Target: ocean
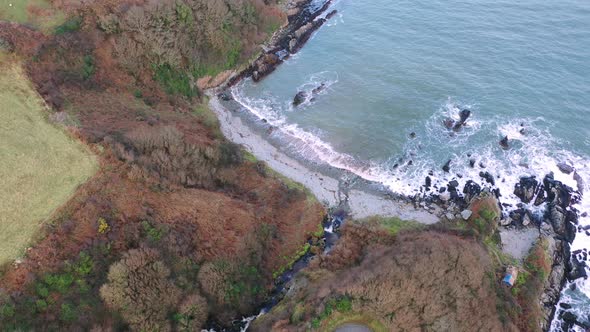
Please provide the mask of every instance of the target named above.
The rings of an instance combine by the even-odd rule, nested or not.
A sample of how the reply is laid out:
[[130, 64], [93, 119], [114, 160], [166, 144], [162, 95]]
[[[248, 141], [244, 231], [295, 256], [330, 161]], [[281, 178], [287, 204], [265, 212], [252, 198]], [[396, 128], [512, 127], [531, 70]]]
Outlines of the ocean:
[[[559, 181], [578, 189], [573, 174], [565, 174], [558, 169], [557, 163], [568, 163], [585, 182], [580, 188], [588, 194], [574, 207], [589, 216], [580, 218], [580, 227], [590, 225], [590, 0], [511, 1], [501, 0], [364, 1], [340, 0], [332, 6], [339, 12], [317, 32], [305, 47], [261, 82], [243, 81], [231, 90], [234, 98], [252, 113], [277, 128], [273, 134], [287, 149], [308, 161], [347, 170], [363, 178], [380, 183], [395, 193], [406, 195], [427, 194], [422, 186], [429, 173], [435, 186], [456, 179], [462, 188], [466, 180], [474, 180], [485, 186], [490, 186], [478, 175], [482, 171], [490, 172], [495, 178], [495, 187], [500, 189], [502, 203], [515, 205], [521, 201], [512, 192], [520, 176], [535, 175], [540, 180], [551, 171]], [[561, 301], [572, 305], [579, 319], [590, 323], [590, 280], [577, 279], [575, 291], [566, 284]], [[466, 108], [473, 114], [459, 130], [448, 130], [443, 124], [446, 119], [458, 120], [459, 112]], [[590, 236], [578, 232], [571, 251], [590, 247]], [[294, 96], [302, 91], [301, 105], [293, 106]], [[498, 142], [508, 136], [509, 149], [503, 149]], [[450, 172], [444, 172], [441, 167], [449, 160]], [[557, 330], [558, 321], [554, 321], [552, 330]], [[476, 167], [469, 166], [472, 158]]]

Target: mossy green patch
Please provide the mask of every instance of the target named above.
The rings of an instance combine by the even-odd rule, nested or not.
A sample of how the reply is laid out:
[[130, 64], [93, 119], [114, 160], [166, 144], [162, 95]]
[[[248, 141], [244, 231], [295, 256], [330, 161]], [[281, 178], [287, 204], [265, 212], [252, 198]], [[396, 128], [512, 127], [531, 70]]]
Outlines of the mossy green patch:
[[290, 257], [288, 256], [284, 256], [283, 259], [288, 262], [287, 263], [273, 273], [273, 278], [277, 278], [278, 277], [293, 266], [295, 262], [308, 253], [311, 247], [310, 243], [306, 243], [303, 247]]
[[400, 231], [404, 230], [419, 229], [424, 227], [424, 225], [416, 221], [410, 220], [403, 220], [399, 218], [395, 217], [390, 217], [374, 216], [359, 220], [360, 223], [366, 223], [373, 222], [378, 224], [388, 230], [392, 235], [397, 235]]

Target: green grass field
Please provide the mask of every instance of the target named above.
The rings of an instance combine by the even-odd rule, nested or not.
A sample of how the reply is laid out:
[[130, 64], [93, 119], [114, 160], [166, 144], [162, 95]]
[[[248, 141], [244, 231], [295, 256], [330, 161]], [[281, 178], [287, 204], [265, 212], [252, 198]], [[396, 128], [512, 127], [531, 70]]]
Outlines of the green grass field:
[[98, 169], [96, 159], [82, 143], [68, 136], [65, 131], [47, 122], [48, 113], [42, 100], [36, 93], [17, 62], [0, 57], [0, 266], [22, 255], [24, 248], [30, 244], [41, 223], [48, 219], [56, 209], [62, 205], [72, 196], [79, 185], [89, 179]]
[[[25, 24], [30, 24], [46, 32], [61, 24], [65, 21], [65, 15], [58, 11], [51, 9], [51, 4], [46, 0], [0, 0], [0, 20], [10, 21]], [[40, 15], [33, 15], [30, 10], [31, 8], [34, 12], [36, 8]]]

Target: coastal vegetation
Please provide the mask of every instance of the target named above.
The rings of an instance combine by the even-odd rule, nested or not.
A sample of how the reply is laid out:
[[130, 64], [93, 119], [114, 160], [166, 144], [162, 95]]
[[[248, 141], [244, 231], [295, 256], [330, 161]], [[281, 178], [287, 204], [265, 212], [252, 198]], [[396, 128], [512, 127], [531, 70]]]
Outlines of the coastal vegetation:
[[[6, 231], [4, 270], [0, 280], [0, 326], [9, 330], [169, 330], [196, 330], [208, 321], [227, 327], [235, 317], [251, 315], [271, 291], [276, 271], [290, 267], [295, 259], [310, 251], [309, 241], [324, 219], [325, 209], [300, 185], [268, 172], [266, 167], [245, 157], [243, 149], [222, 137], [215, 114], [210, 111], [199, 80], [239, 66], [259, 53], [258, 45], [287, 20], [285, 12], [273, 1], [167, 1], [152, 3], [96, 1], [84, 3], [66, 0], [46, 3], [51, 13], [64, 13], [60, 21], [45, 27], [0, 21], [0, 50], [11, 67], [2, 67], [2, 107], [16, 112], [2, 114], [3, 123], [18, 126], [2, 133], [9, 144], [0, 167], [3, 180], [21, 178], [22, 187], [6, 183], [7, 194]], [[28, 17], [34, 17], [33, 7], [17, 1], [21, 11], [17, 20], [2, 13], [1, 19], [22, 23]], [[97, 153], [98, 164], [87, 150]], [[36, 155], [40, 162], [25, 161]], [[25, 170], [32, 176], [18, 176]], [[18, 59], [23, 69], [15, 68]]]

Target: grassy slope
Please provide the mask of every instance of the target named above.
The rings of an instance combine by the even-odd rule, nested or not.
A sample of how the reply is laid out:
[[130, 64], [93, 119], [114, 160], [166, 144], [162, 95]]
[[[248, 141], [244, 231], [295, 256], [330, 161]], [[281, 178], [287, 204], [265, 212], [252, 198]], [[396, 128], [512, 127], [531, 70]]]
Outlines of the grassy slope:
[[19, 255], [37, 230], [39, 225], [56, 209], [68, 200], [78, 186], [92, 176], [97, 168], [96, 160], [82, 144], [69, 137], [62, 131], [46, 121], [44, 107], [42, 101], [35, 92], [18, 64], [0, 58], [0, 198], [0, 264], [4, 264]]
[[[23, 24], [30, 24], [44, 31], [48, 31], [54, 27], [62, 23], [65, 19], [65, 15], [52, 9], [50, 3], [46, 0], [0, 0], [0, 20], [3, 20], [15, 22]], [[36, 12], [36, 15], [30, 12], [31, 10]]]

